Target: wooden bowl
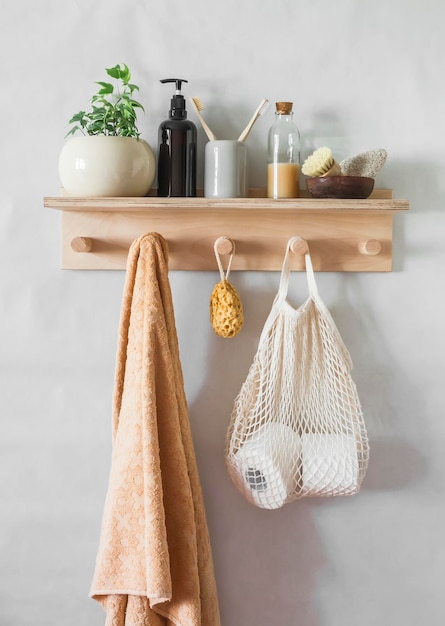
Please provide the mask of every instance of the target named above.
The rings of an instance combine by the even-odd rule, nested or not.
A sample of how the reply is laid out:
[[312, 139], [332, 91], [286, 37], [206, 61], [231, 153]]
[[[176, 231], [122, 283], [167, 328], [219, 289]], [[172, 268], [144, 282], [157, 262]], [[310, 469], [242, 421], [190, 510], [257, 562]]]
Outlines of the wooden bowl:
[[329, 176], [325, 177], [311, 177], [306, 179], [306, 185], [309, 192], [312, 197], [317, 198], [350, 199], [364, 199], [369, 197], [373, 190], [374, 186], [374, 178], [357, 176]]

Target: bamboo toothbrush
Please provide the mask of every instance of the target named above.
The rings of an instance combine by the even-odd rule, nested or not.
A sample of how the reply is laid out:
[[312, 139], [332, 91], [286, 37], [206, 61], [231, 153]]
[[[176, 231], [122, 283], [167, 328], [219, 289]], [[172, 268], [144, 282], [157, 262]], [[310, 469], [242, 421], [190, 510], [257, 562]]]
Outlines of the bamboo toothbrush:
[[207, 124], [203, 118], [200, 112], [204, 109], [204, 107], [200, 99], [195, 97], [189, 99], [193, 105], [199, 120], [207, 136], [210, 141], [215, 141], [216, 137]]
[[258, 107], [247, 125], [237, 140], [243, 142], [248, 136], [253, 126], [257, 120], [259, 116], [263, 116], [269, 107], [269, 100], [263, 99]]

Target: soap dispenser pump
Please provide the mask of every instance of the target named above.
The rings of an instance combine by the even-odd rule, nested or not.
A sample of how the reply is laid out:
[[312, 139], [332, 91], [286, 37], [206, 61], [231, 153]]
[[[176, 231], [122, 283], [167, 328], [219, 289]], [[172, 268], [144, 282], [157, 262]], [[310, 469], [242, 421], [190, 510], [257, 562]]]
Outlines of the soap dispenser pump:
[[182, 83], [189, 82], [184, 79], [170, 78], [159, 81], [163, 83], [175, 83], [176, 89], [170, 103], [169, 118], [160, 124], [158, 134], [159, 149], [158, 158], [158, 196], [165, 197], [196, 197], [196, 155], [197, 133], [195, 124], [187, 118], [185, 99], [181, 92]]

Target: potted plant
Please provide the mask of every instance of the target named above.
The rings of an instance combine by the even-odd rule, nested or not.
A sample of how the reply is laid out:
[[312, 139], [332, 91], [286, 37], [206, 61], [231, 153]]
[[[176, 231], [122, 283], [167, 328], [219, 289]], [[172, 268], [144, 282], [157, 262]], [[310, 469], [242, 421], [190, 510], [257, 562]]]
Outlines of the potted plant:
[[[59, 157], [59, 175], [65, 192], [73, 196], [146, 196], [154, 179], [155, 171], [155, 156], [149, 144], [141, 138], [137, 126], [137, 109], [144, 111], [143, 106], [134, 97], [134, 92], [140, 88], [131, 82], [131, 74], [127, 64], [119, 65], [106, 69], [108, 76], [114, 79], [116, 83], [98, 81], [99, 90], [91, 99], [91, 108], [88, 112], [81, 111], [72, 116], [69, 122], [72, 127], [65, 137], [70, 137], [63, 147]], [[80, 131], [80, 136], [72, 137]]]

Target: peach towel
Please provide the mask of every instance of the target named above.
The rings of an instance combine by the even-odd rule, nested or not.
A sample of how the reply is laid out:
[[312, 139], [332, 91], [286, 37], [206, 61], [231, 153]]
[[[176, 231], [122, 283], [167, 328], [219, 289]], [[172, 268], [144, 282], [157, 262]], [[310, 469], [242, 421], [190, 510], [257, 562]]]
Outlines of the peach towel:
[[105, 503], [95, 571], [90, 595], [104, 606], [107, 626], [219, 626], [220, 618], [209, 536], [188, 416], [168, 272], [168, 245], [160, 234], [150, 233], [134, 241], [129, 252], [120, 323], [113, 402], [113, 448], [108, 490]]

